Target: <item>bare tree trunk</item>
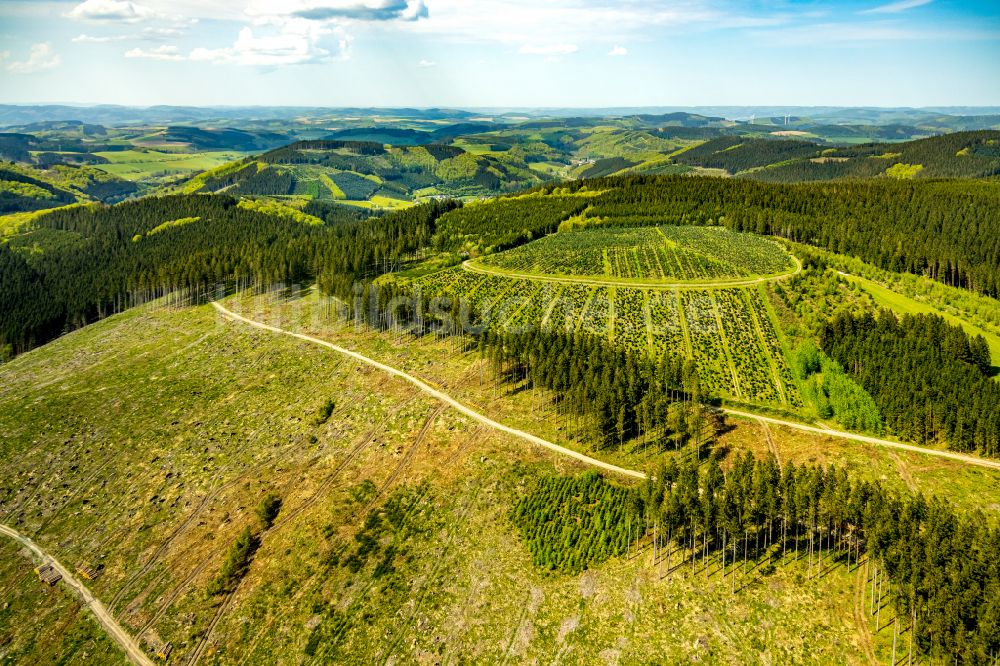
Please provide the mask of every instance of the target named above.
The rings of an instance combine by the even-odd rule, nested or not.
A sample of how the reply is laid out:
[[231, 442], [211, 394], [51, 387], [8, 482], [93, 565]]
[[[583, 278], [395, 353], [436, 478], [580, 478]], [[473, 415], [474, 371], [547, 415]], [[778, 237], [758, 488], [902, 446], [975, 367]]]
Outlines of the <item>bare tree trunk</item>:
[[698, 548], [696, 527], [693, 523], [692, 528], [692, 574], [696, 576], [697, 570], [697, 562]]
[[880, 631], [881, 625], [880, 626], [881, 603], [883, 595], [882, 593], [883, 581], [885, 576], [884, 575], [880, 577], [879, 584], [879, 592], [878, 590], [879, 598], [877, 604], [877, 609], [876, 613], [877, 618], [876, 623], [876, 632]]
[[913, 661], [913, 652], [914, 636], [916, 628], [916, 611], [915, 598], [911, 608], [911, 621], [909, 643], [908, 665], [911, 665]]
[[668, 530], [667, 553], [667, 563], [666, 567], [669, 575], [671, 569], [670, 564], [670, 560], [672, 553], [672, 525], [668, 525]]
[[898, 633], [898, 618], [894, 618], [894, 624], [893, 645], [891, 665], [895, 666], [896, 662], [897, 641]]
[[870, 614], [873, 615], [875, 614], [875, 605], [876, 589], [876, 585], [878, 578], [878, 566], [876, 562], [872, 562], [872, 566], [873, 570], [871, 582], [872, 582], [871, 597], [872, 599], [870, 607]]
[[748, 537], [748, 531], [745, 531], [744, 548], [744, 556], [743, 575], [745, 580], [747, 572], [747, 559]]
[[726, 571], [726, 556], [727, 536], [727, 532], [723, 529], [723, 542], [721, 551], [722, 559], [722, 581], [724, 586], [725, 581]]
[[735, 538], [732, 543], [733, 553], [733, 570], [731, 574], [731, 593], [735, 595], [735, 585], [737, 570], [737, 541]]
[[703, 536], [703, 544], [704, 542], [703, 551], [703, 563], [706, 580], [708, 579], [708, 569], [707, 556], [708, 550], [707, 529]]
[[653, 565], [655, 570], [657, 564], [657, 533], [658, 523], [654, 521], [653, 540], [653, 551]]

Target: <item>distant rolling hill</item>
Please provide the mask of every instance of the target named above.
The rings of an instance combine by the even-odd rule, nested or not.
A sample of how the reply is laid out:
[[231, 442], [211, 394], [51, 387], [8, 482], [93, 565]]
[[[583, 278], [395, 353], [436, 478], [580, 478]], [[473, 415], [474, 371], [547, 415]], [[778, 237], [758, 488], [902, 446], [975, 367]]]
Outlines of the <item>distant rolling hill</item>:
[[376, 141], [323, 140], [298, 142], [200, 174], [180, 186], [185, 193], [215, 193], [349, 204], [364, 207], [394, 208], [409, 205], [417, 199], [439, 195], [458, 196], [481, 196], [513, 191], [542, 182], [541, 178], [514, 155], [477, 155], [455, 146], [436, 144], [417, 146], [388, 146]]
[[289, 135], [275, 132], [252, 132], [231, 128], [206, 129], [187, 126], [169, 126], [161, 133], [162, 140], [167, 143], [181, 143], [189, 145], [192, 149], [201, 151], [220, 150], [254, 151], [271, 149], [289, 143], [292, 139]]
[[730, 174], [775, 182], [786, 182], [876, 177], [913, 178], [982, 178], [1000, 174], [1000, 131], [962, 132], [898, 143], [870, 143], [844, 147], [829, 147], [809, 141], [783, 138], [757, 138], [726, 136], [711, 140], [674, 156], [674, 161], [684, 165], [720, 169]]
[[136, 192], [138, 188], [135, 184], [115, 177], [91, 167], [81, 166], [58, 165], [47, 169], [34, 168], [19, 164], [0, 162], [0, 215], [39, 211], [79, 203], [99, 201], [108, 203], [118, 201]]
[[447, 144], [461, 136], [489, 132], [499, 129], [495, 125], [484, 123], [456, 123], [432, 130], [422, 130], [406, 128], [377, 126], [350, 128], [336, 131], [324, 138], [325, 140], [362, 141], [378, 142], [398, 146], [405, 146], [435, 144]]

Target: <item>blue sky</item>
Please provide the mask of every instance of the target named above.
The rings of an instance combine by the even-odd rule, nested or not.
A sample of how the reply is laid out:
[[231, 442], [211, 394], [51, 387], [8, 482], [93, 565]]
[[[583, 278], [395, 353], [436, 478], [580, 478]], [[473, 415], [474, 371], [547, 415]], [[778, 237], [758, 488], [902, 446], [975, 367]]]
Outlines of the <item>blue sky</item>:
[[395, 0], [0, 0], [0, 103], [72, 102], [145, 105], [500, 106], [863, 105], [879, 106], [1000, 105], [1000, 2], [980, 0], [799, 1], [647, 0]]

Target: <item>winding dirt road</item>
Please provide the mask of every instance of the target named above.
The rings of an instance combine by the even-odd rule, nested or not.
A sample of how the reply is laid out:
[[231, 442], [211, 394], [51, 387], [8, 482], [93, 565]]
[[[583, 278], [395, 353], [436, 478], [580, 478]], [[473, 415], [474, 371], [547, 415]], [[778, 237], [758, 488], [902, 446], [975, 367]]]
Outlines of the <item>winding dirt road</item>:
[[730, 415], [788, 427], [802, 431], [862, 442], [884, 447], [949, 459], [976, 466], [992, 469], [1000, 470], [1000, 461], [987, 459], [954, 452], [927, 448], [841, 431], [773, 418], [738, 410], [724, 408], [724, 412]]
[[[218, 303], [211, 303], [225, 317], [248, 324], [257, 328], [293, 337], [325, 347], [409, 382], [424, 392], [453, 407], [460, 412], [485, 425], [595, 467], [635, 478], [646, 479], [645, 473], [616, 466], [553, 443], [526, 432], [502, 424], [460, 403], [449, 395], [402, 371], [321, 339], [272, 326], [246, 318], [227, 309]], [[949, 459], [981, 467], [1000, 470], [1000, 462], [954, 452], [927, 448], [784, 420], [733, 409], [723, 408], [723, 412], [729, 415], [787, 427], [804, 431], [896, 449]]]
[[526, 432], [502, 424], [462, 404], [447, 394], [434, 388], [423, 381], [409, 374], [360, 354], [315, 337], [293, 332], [249, 319], [227, 309], [218, 303], [211, 304], [226, 317], [245, 323], [257, 328], [289, 336], [325, 347], [383, 371], [410, 383], [429, 395], [452, 407], [461, 413], [487, 426], [574, 459], [589, 465], [629, 477], [644, 479], [646, 475], [642, 472], [619, 467], [590, 457], [578, 452], [548, 441]]
[[795, 270], [785, 273], [755, 278], [724, 280], [669, 282], [660, 281], [648, 282], [606, 279], [589, 276], [563, 276], [544, 274], [529, 274], [503, 270], [469, 260], [465, 261], [461, 264], [462, 268], [469, 272], [506, 278], [563, 284], [573, 284], [589, 286], [660, 290], [700, 290], [716, 288], [730, 288], [751, 286], [762, 283], [786, 279], [800, 273], [803, 269], [801, 261], [793, 255], [789, 255], [795, 264]]
[[122, 648], [131, 662], [143, 666], [153, 666], [154, 662], [150, 659], [127, 631], [121, 627], [100, 601], [95, 598], [86, 587], [67, 569], [60, 562], [44, 551], [34, 542], [14, 529], [4, 525], [0, 525], [0, 533], [13, 539], [29, 549], [39, 558], [48, 563], [62, 576], [62, 580], [79, 596], [111, 638]]

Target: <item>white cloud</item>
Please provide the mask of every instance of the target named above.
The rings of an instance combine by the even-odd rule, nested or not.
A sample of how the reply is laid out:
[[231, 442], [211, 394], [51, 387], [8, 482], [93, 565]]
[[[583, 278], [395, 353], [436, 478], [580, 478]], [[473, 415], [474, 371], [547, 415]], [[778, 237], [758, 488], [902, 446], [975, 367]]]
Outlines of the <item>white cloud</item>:
[[126, 41], [161, 41], [168, 38], [177, 37], [184, 33], [180, 30], [175, 28], [145, 28], [141, 32], [129, 34], [124, 34], [104, 36], [94, 36], [86, 34], [81, 34], [71, 40], [73, 43], [91, 43], [96, 44]]
[[524, 44], [518, 50], [518, 54], [527, 55], [558, 56], [574, 54], [579, 51], [578, 47], [573, 44], [560, 44], [536, 45]]
[[[53, 51], [50, 43], [36, 43], [30, 48], [27, 60], [23, 61], [13, 61], [6, 65], [7, 71], [18, 74], [26, 74], [49, 69], [56, 67], [61, 63], [61, 59], [59, 55]], [[6, 51], [3, 56], [10, 57]]]
[[[219, 0], [215, 2], [199, 2], [195, 0], [143, 0], [151, 12], [161, 19], [179, 13], [191, 19], [241, 21], [245, 23], [232, 46], [206, 46], [193, 49], [187, 56], [172, 52], [136, 49], [129, 51], [130, 57], [158, 57], [162, 59], [186, 59], [213, 63], [267, 67], [321, 63], [350, 58], [352, 39], [345, 27], [354, 22], [415, 22], [429, 16], [425, 0]], [[88, 0], [88, 2], [120, 2], [120, 0]]]
[[180, 54], [176, 46], [164, 45], [149, 50], [138, 48], [132, 49], [124, 53], [126, 58], [138, 58], [168, 61], [176, 61], [185, 60], [184, 56]]
[[626, 48], [619, 45], [615, 45], [608, 53], [607, 55], [611, 57], [622, 57], [628, 55], [628, 51]]
[[469, 42], [495, 42], [505, 44], [580, 44], [625, 42], [639, 34], [656, 30], [660, 36], [691, 27], [706, 29], [761, 27], [787, 24], [791, 17], [786, 15], [747, 16], [734, 10], [719, 8], [721, 4], [712, 0], [647, 0], [641, 1], [599, 0], [434, 0], [431, 4], [431, 20], [404, 24], [407, 29], [454, 41]]
[[182, 30], [175, 28], [144, 28], [137, 39], [147, 40], [152, 41], [164, 39], [170, 37], [177, 37], [183, 34]]
[[288, 16], [318, 21], [345, 20], [371, 21], [415, 21], [430, 16], [424, 0], [252, 0], [245, 12], [251, 16]]
[[152, 10], [145, 6], [125, 0], [85, 0], [64, 15], [74, 19], [96, 21], [133, 23], [151, 18], [156, 15]]
[[899, 1], [879, 6], [859, 12], [862, 14], [890, 13], [897, 13], [929, 4], [934, 0], [899, 0]]
[[336, 58], [347, 59], [350, 54], [351, 37], [339, 26], [324, 26], [302, 19], [291, 19], [280, 22], [277, 26], [260, 23], [263, 30], [271, 34], [256, 34], [252, 27], [243, 27], [236, 41], [231, 47], [211, 49], [205, 48], [194, 49], [189, 56], [191, 60], [212, 62], [218, 64], [231, 64], [269, 67], [270, 66], [311, 64], [329, 62]]
[[437, 64], [436, 62], [425, 59], [421, 59], [418, 63], [417, 67], [426, 68], [431, 68], [436, 66]]
[[76, 37], [72, 38], [71, 42], [78, 43], [106, 43], [118, 41], [123, 41], [129, 39], [129, 36], [125, 35], [103, 36], [93, 36], [85, 34], [81, 34]]

